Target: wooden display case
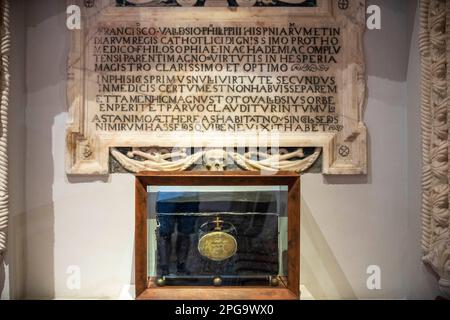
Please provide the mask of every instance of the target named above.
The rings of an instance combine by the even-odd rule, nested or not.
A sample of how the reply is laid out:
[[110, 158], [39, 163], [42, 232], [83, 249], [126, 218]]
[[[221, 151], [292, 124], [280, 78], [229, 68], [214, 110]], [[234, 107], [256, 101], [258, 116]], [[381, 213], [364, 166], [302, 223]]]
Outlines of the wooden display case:
[[[135, 275], [136, 299], [173, 300], [197, 300], [201, 299], [220, 300], [286, 300], [299, 299], [300, 293], [300, 176], [294, 173], [284, 172], [268, 175], [263, 175], [259, 172], [212, 172], [191, 171], [187, 172], [152, 172], [136, 174], [135, 191]], [[148, 198], [147, 186], [287, 186], [287, 276], [282, 278], [277, 286], [254, 286], [236, 287], [224, 286], [218, 287], [212, 286], [168, 286], [160, 287], [156, 285], [154, 278], [148, 276], [147, 266], [148, 256], [148, 236], [147, 232]]]

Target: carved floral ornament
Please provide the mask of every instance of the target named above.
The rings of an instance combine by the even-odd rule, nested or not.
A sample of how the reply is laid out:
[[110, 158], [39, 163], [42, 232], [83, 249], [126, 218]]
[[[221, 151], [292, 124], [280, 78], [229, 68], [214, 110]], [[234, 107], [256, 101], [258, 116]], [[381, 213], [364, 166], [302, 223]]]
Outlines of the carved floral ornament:
[[422, 126], [423, 167], [422, 186], [422, 210], [423, 232], [422, 241], [423, 261], [432, 267], [439, 277], [439, 284], [443, 292], [450, 296], [450, 219], [449, 198], [450, 194], [449, 183], [450, 166], [449, 159], [450, 144], [449, 135], [450, 124], [449, 119], [449, 101], [450, 79], [448, 65], [450, 61], [450, 41], [449, 37], [450, 19], [450, 0], [420, 0], [420, 15], [421, 29], [419, 41], [422, 60], [422, 98], [421, 102]]

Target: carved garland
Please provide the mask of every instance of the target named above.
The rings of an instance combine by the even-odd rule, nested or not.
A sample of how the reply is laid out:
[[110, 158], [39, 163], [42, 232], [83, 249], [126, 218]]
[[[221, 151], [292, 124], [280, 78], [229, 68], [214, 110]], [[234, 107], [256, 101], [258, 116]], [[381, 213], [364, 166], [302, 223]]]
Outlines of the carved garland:
[[10, 85], [9, 62], [9, 56], [11, 40], [10, 33], [10, 20], [9, 22], [10, 13], [9, 0], [1, 0], [0, 4], [1, 24], [1, 28], [0, 32], [1, 38], [0, 42], [1, 74], [0, 122], [0, 253], [3, 253], [6, 249], [6, 237], [8, 225], [8, 156], [7, 152], [8, 132], [8, 116], [9, 94]]
[[422, 187], [423, 191], [422, 206], [423, 229], [422, 248], [424, 253], [423, 261], [431, 266], [440, 277], [439, 284], [443, 292], [450, 296], [450, 249], [449, 170], [449, 154], [450, 150], [449, 135], [450, 116], [449, 107], [449, 84], [450, 78], [448, 65], [450, 57], [450, 41], [447, 36], [450, 29], [450, 0], [421, 0], [420, 7], [421, 31], [419, 41], [422, 63], [422, 87], [421, 116], [423, 159], [423, 168]]
[[[111, 148], [111, 155], [127, 170], [134, 173], [146, 171], [183, 171], [187, 170], [195, 164], [204, 162], [208, 170], [213, 171], [223, 171], [230, 160], [240, 168], [247, 171], [266, 171], [270, 172], [285, 171], [303, 172], [309, 169], [319, 157], [322, 149], [317, 147], [312, 155], [305, 157], [302, 147], [296, 150], [296, 151], [284, 154], [276, 154], [272, 155], [265, 153], [258, 153], [250, 152], [243, 154], [227, 151], [220, 149], [205, 150], [189, 155], [184, 151], [175, 152], [166, 154], [156, 153], [150, 153], [142, 151], [138, 148], [134, 148], [125, 155], [116, 148]], [[139, 156], [139, 160], [134, 158]]]

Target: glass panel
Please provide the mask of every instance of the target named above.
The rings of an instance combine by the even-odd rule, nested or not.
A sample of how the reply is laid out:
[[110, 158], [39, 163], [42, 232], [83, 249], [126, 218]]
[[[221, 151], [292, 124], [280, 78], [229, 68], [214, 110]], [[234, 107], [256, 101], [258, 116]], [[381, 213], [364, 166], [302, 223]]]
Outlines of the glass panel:
[[272, 278], [280, 276], [287, 276], [286, 256], [287, 252], [287, 186], [256, 186], [224, 186], [212, 187], [202, 186], [176, 187], [160, 186], [158, 187], [148, 187], [148, 276], [163, 280], [165, 285], [209, 285], [214, 283], [224, 285], [267, 285]]

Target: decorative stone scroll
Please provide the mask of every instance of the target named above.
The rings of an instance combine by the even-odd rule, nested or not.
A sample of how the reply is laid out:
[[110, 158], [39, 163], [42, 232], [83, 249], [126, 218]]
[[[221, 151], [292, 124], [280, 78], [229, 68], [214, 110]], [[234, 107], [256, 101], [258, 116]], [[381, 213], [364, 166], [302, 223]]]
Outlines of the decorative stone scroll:
[[[280, 170], [305, 171], [321, 156], [323, 174], [365, 174], [367, 169], [366, 146], [366, 128], [363, 122], [366, 89], [365, 70], [362, 41], [365, 27], [365, 1], [297, 0], [265, 2], [255, 1], [254, 6], [245, 6], [245, 1], [228, 1], [229, 7], [210, 7], [207, 0], [194, 7], [156, 6], [156, 2], [148, 1], [121, 2], [132, 6], [123, 6], [112, 0], [78, 1], [82, 10], [82, 30], [71, 32], [72, 36], [68, 76], [69, 125], [67, 135], [67, 161], [66, 170], [68, 174], [108, 174], [110, 156], [127, 170], [133, 172], [144, 170], [189, 170], [192, 161], [206, 161], [211, 154], [224, 156], [242, 170]], [[149, 147], [160, 147], [174, 150], [164, 155], [146, 154], [142, 150]], [[278, 150], [284, 148], [297, 151], [282, 153], [268, 149]], [[191, 154], [184, 153], [192, 148], [199, 150]], [[130, 152], [119, 152], [128, 147]]]
[[440, 278], [439, 284], [443, 292], [450, 296], [450, 232], [449, 185], [449, 153], [450, 149], [449, 138], [449, 101], [450, 75], [448, 66], [450, 62], [450, 41], [449, 37], [450, 23], [450, 0], [421, 0], [420, 5], [421, 30], [419, 39], [422, 61], [422, 98], [421, 103], [422, 127], [423, 166], [422, 187], [423, 191], [422, 198], [422, 216], [423, 226], [422, 245], [424, 262], [430, 265]]

